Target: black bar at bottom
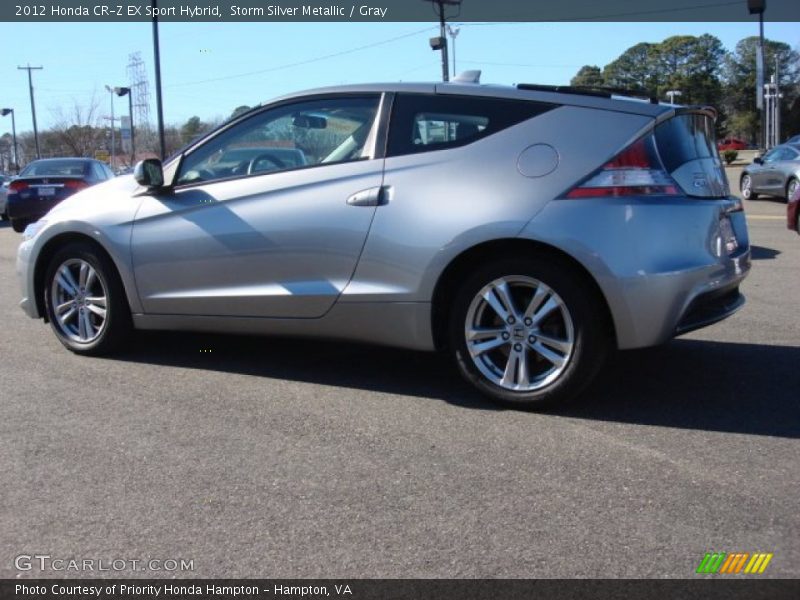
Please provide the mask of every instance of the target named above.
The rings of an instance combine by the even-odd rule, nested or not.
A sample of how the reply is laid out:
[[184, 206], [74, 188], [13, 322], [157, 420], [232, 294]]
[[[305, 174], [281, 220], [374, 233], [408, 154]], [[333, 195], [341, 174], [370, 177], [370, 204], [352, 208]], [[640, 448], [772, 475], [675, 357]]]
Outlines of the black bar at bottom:
[[0, 599], [5, 600], [84, 600], [89, 598], [101, 600], [278, 599], [326, 600], [331, 599], [356, 600], [510, 600], [518, 599], [557, 600], [677, 599], [684, 600], [795, 600], [800, 597], [800, 580], [784, 580], [715, 576], [700, 576], [695, 580], [410, 580], [332, 579], [328, 580], [264, 579], [213, 580], [205, 579], [0, 579]]

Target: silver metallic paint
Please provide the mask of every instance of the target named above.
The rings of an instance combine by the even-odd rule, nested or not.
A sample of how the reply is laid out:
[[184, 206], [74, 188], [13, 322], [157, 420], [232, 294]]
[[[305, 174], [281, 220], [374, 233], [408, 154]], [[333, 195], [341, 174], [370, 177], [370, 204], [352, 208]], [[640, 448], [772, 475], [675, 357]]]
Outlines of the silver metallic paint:
[[[507, 87], [448, 84], [434, 86], [438, 92], [534, 99], [563, 106], [469, 145], [440, 151], [270, 174], [189, 188], [169, 197], [148, 195], [129, 177], [121, 177], [73, 196], [48, 214], [40, 234], [20, 245], [17, 267], [23, 292], [22, 308], [32, 317], [41, 317], [34, 301], [34, 263], [45, 245], [57, 235], [73, 232], [88, 236], [105, 248], [119, 271], [137, 328], [299, 335], [359, 340], [422, 350], [433, 349], [430, 302], [439, 277], [451, 261], [476, 244], [501, 239], [528, 239], [556, 247], [585, 267], [599, 285], [611, 312], [620, 348], [632, 348], [660, 343], [671, 337], [684, 310], [698, 294], [742, 280], [749, 269], [749, 249], [743, 213], [729, 214], [741, 248], [734, 257], [719, 257], [713, 252], [721, 218], [735, 205], [733, 200], [706, 201], [682, 197], [568, 200], [557, 198], [660, 121], [676, 114], [673, 107], [638, 102], [518, 90]], [[559, 155], [558, 169], [534, 179], [521, 175], [516, 165], [519, 155], [536, 143], [551, 145]], [[312, 90], [292, 96], [375, 91], [433, 92], [433, 84], [374, 84]], [[350, 206], [347, 201], [355, 192], [386, 185], [385, 202], [378, 206]], [[164, 166], [168, 176], [177, 167], [175, 161]]]

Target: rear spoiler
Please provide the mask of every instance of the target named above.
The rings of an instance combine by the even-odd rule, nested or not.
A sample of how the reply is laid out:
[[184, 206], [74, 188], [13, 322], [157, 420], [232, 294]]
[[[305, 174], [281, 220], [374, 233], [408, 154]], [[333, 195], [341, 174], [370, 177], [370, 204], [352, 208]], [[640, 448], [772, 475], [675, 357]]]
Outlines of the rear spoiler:
[[637, 88], [633, 89], [619, 88], [599, 86], [574, 86], [552, 85], [523, 83], [515, 85], [517, 89], [524, 90], [561, 93], [591, 96], [606, 98], [612, 98], [615, 96], [620, 96], [647, 100], [652, 104], [659, 104], [659, 100], [646, 90]]

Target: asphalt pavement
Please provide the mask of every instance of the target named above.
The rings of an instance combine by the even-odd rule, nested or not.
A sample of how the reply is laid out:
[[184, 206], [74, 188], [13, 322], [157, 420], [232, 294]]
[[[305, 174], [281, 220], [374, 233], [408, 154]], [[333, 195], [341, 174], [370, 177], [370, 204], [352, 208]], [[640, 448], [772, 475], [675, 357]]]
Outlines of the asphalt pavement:
[[[128, 350], [113, 358], [82, 358], [65, 351], [44, 324], [27, 318], [19, 308], [13, 257], [20, 238], [4, 222], [0, 230], [0, 560], [0, 577], [102, 575], [187, 577], [515, 577], [692, 577], [706, 551], [774, 553], [764, 577], [800, 577], [800, 441], [800, 237], [785, 228], [785, 203], [775, 200], [747, 201], [754, 269], [742, 288], [749, 303], [729, 320], [653, 349], [619, 353], [578, 405], [547, 415], [496, 409], [463, 383], [445, 358], [430, 354], [330, 342], [165, 333], [139, 333]], [[188, 560], [194, 570], [94, 572], [18, 570], [15, 558], [47, 554], [51, 560]]]

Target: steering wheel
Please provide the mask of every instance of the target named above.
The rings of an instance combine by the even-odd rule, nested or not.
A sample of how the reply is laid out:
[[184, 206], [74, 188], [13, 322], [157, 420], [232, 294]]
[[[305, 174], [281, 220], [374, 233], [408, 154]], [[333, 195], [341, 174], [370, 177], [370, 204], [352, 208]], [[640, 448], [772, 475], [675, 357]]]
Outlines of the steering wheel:
[[279, 169], [283, 169], [286, 167], [285, 163], [272, 153], [261, 153], [251, 159], [248, 165], [247, 170], [248, 175], [252, 174], [257, 171], [255, 171], [255, 165], [259, 162], [266, 159], [275, 165]]

